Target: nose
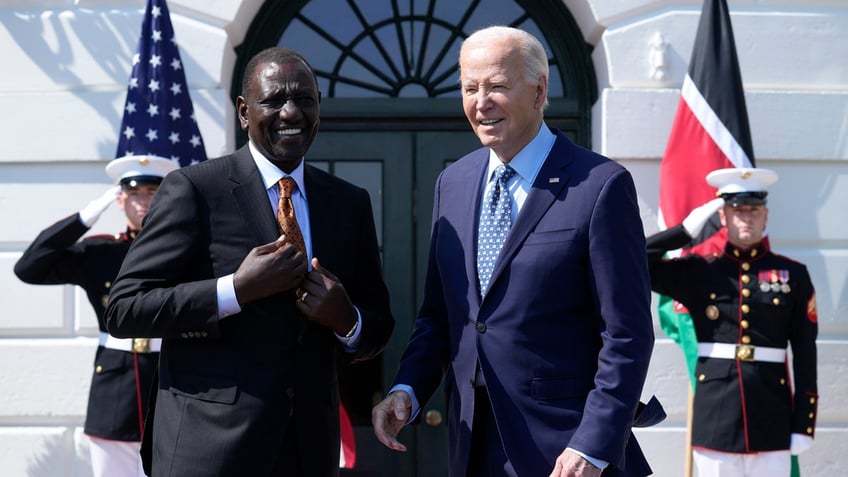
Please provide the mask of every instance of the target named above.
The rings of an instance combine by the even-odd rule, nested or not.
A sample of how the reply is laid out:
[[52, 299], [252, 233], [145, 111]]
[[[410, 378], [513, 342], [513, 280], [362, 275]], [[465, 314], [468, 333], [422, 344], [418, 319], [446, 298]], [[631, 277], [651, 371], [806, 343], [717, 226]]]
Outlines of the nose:
[[285, 117], [294, 116], [300, 113], [300, 109], [297, 104], [293, 98], [288, 98], [283, 104], [280, 109], [279, 113], [281, 117]]
[[484, 88], [480, 88], [475, 95], [475, 99], [476, 105], [478, 110], [483, 110], [488, 108], [491, 104], [490, 91]]

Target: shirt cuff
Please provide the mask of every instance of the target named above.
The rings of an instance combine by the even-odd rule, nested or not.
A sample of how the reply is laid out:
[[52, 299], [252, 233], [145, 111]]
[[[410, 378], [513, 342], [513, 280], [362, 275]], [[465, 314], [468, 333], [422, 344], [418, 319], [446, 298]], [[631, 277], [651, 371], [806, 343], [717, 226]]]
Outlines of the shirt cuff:
[[346, 351], [351, 352], [355, 351], [358, 345], [362, 329], [362, 321], [361, 314], [358, 308], [354, 307], [357, 314], [357, 323], [356, 328], [353, 335], [349, 338], [343, 336], [335, 333], [336, 337], [345, 347]]
[[236, 296], [233, 280], [233, 274], [231, 274], [218, 279], [216, 285], [218, 312], [218, 318], [222, 319], [226, 317], [240, 312], [241, 308]]
[[565, 448], [589, 461], [593, 465], [598, 468], [602, 470], [608, 466], [608, 462], [590, 456], [578, 450], [574, 449], [570, 447]]
[[411, 400], [412, 407], [410, 417], [406, 423], [407, 424], [411, 423], [417, 416], [420, 411], [420, 406], [416, 396], [411, 386], [403, 384], [397, 384], [390, 389], [387, 395], [392, 393], [396, 391], [404, 391], [410, 396]]

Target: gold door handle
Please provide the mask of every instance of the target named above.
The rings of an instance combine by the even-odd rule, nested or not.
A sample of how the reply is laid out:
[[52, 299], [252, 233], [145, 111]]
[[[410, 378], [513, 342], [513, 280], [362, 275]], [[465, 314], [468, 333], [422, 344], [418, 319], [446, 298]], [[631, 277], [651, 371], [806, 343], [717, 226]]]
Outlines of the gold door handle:
[[428, 410], [425, 415], [425, 422], [429, 425], [433, 427], [439, 426], [442, 422], [442, 415], [440, 411], [436, 410]]

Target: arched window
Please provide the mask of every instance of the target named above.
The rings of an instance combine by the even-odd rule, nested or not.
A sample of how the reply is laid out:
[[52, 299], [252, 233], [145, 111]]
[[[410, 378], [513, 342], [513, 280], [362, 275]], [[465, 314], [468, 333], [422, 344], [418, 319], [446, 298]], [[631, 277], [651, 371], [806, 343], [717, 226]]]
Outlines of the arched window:
[[479, 28], [499, 24], [518, 27], [538, 36], [548, 52], [550, 65], [548, 121], [569, 133], [576, 142], [590, 147], [590, 109], [597, 96], [596, 82], [590, 57], [591, 46], [586, 43], [566, 7], [558, 1], [538, 2], [519, 0], [301, 0], [288, 2], [267, 1], [257, 15], [243, 44], [237, 48], [239, 57], [233, 80], [233, 98], [239, 93], [243, 67], [252, 54], [268, 46], [278, 45], [291, 48], [303, 54], [316, 70], [323, 97], [328, 100], [322, 107], [322, 127], [332, 127], [334, 117], [347, 118], [364, 114], [370, 117], [434, 119], [445, 129], [467, 128], [458, 105], [459, 90], [457, 59], [461, 41]]

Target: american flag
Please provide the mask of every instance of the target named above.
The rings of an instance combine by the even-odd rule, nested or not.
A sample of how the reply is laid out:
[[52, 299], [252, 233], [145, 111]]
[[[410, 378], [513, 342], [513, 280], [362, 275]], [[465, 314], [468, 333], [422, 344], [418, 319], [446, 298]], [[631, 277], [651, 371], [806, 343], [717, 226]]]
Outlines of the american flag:
[[128, 86], [116, 157], [137, 154], [151, 154], [171, 159], [183, 166], [207, 160], [204, 144], [198, 128], [168, 10], [165, 0], [148, 0], [142, 25], [137, 51], [133, 58], [133, 64]]

